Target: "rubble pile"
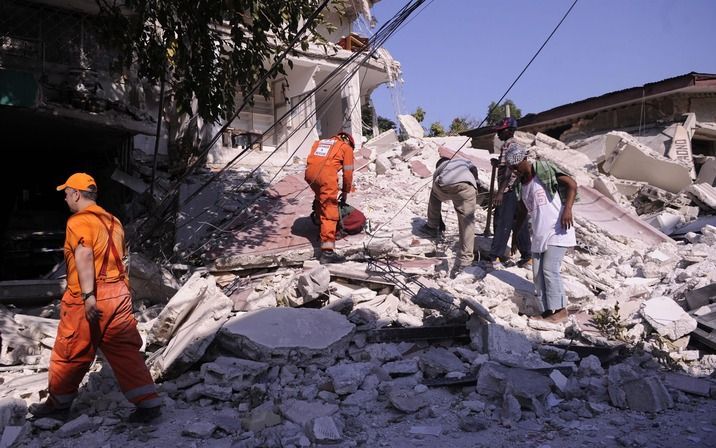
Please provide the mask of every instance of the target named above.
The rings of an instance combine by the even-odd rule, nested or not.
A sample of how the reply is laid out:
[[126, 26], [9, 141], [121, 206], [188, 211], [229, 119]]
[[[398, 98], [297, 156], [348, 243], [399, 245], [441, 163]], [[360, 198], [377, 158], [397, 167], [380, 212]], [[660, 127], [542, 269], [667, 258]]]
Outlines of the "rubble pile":
[[[98, 446], [152, 441], [183, 446], [191, 439], [210, 439], [211, 446], [397, 446], [406, 441], [415, 446], [448, 440], [455, 446], [476, 446], [476, 439], [516, 443], [602, 436], [621, 446], [648, 446], [688, 440], [698, 445], [715, 429], [716, 359], [699, 319], [714, 312], [712, 284], [716, 283], [716, 226], [708, 224], [713, 207], [709, 183], [694, 183], [695, 173], [685, 162], [660, 155], [629, 135], [619, 131], [569, 145], [542, 134], [517, 133], [515, 138], [530, 149], [532, 156], [551, 160], [579, 182], [581, 200], [575, 207], [578, 247], [564, 258], [563, 270], [571, 317], [559, 324], [528, 317], [536, 313], [531, 270], [514, 266], [492, 271], [476, 264], [449, 278], [457, 235], [456, 215], [448, 205], [442, 210], [448, 230], [438, 241], [419, 236], [415, 230], [425, 219], [432, 169], [441, 154], [470, 158], [480, 170], [481, 196], [488, 189], [491, 152], [469, 147], [463, 138], [424, 138], [411, 122], [410, 139], [400, 143], [393, 132], [368, 142], [357, 164], [355, 205], [370, 219], [365, 234], [340, 239], [338, 249], [352, 261], [323, 267], [314, 261], [310, 243], [277, 251], [243, 253], [226, 245], [205, 251], [206, 268], [192, 269], [182, 285], [158, 265], [141, 269], [149, 274], [137, 286], [138, 317], [151, 373], [158, 382], [166, 408], [160, 431], [140, 432], [121, 426], [130, 406], [118, 390], [107, 363], [94, 364], [73, 409], [75, 419], [66, 423], [49, 419], [25, 422], [23, 405], [44, 399], [49, 353], [58, 321], [0, 310], [2, 333], [0, 428], [21, 446], [47, 446], [70, 437], [80, 444]], [[485, 227], [486, 211], [478, 208], [475, 221], [478, 232]], [[634, 165], [649, 166], [659, 177], [632, 172]], [[486, 253], [491, 240], [478, 234], [476, 248]], [[299, 184], [287, 177], [282, 181], [290, 193], [299, 191]], [[685, 426], [672, 416], [689, 412], [693, 423]], [[688, 229], [677, 241], [661, 231], [668, 227], [671, 234]], [[202, 247], [206, 237], [197, 234], [192, 247]], [[644, 425], [660, 427], [651, 436]], [[655, 219], [637, 215], [646, 209]]]

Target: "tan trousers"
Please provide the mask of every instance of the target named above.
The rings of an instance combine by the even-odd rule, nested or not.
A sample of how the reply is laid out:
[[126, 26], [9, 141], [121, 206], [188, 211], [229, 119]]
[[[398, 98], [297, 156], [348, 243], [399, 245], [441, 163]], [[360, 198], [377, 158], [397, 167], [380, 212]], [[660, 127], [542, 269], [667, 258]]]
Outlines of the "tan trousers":
[[442, 187], [434, 181], [432, 188], [428, 208], [428, 226], [435, 228], [439, 227], [441, 220], [441, 202], [452, 201], [454, 207], [457, 214], [459, 231], [459, 243], [458, 260], [461, 266], [465, 266], [470, 265], [474, 258], [474, 246], [475, 236], [474, 229], [476, 202], [476, 189], [470, 183], [459, 183]]

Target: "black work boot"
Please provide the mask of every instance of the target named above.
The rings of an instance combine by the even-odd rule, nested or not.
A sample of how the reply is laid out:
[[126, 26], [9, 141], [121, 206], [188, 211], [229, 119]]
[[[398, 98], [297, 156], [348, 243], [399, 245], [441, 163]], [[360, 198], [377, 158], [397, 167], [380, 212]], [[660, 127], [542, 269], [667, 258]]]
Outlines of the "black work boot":
[[48, 398], [49, 399], [42, 403], [34, 403], [28, 407], [28, 412], [33, 415], [34, 418], [51, 418], [63, 421], [67, 420], [70, 415], [70, 407], [59, 408], [54, 404], [52, 400]]
[[154, 407], [145, 408], [143, 407], [137, 407], [130, 415], [128, 419], [129, 423], [148, 423], [152, 421], [161, 416], [161, 406], [156, 406]]
[[338, 254], [332, 250], [324, 250], [321, 254], [319, 262], [322, 264], [341, 263], [346, 261], [345, 257]]

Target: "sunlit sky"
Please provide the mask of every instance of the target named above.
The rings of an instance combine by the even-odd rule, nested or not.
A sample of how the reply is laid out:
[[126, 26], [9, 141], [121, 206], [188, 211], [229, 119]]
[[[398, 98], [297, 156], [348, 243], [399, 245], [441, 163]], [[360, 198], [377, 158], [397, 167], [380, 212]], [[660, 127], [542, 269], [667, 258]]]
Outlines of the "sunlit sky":
[[[402, 65], [404, 83], [392, 91], [383, 85], [374, 92], [373, 99], [379, 115], [395, 119], [397, 105], [401, 113], [411, 113], [420, 105], [427, 113], [423, 126], [438, 120], [447, 126], [455, 116], [466, 116], [476, 119], [484, 118], [489, 102], [500, 98], [572, 4], [573, 0], [521, 0], [499, 1], [467, 0], [432, 0], [386, 42], [385, 46]], [[521, 109], [523, 114], [543, 111], [566, 103], [691, 72], [716, 73], [716, 0], [580, 0], [548, 44], [508, 95]], [[405, 4], [407, 0], [382, 0], [372, 9], [379, 26], [390, 18]]]

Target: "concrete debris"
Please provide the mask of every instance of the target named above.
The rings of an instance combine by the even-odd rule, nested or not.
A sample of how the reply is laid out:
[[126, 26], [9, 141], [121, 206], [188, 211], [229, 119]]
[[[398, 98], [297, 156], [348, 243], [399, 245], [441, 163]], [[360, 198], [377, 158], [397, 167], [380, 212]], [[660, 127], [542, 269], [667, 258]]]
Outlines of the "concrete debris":
[[616, 131], [607, 134], [605, 145], [605, 153], [606, 159], [602, 168], [609, 174], [622, 179], [646, 182], [653, 186], [673, 193], [677, 193], [683, 190], [692, 183], [691, 168], [681, 162], [665, 158], [641, 143], [628, 134]]
[[300, 275], [297, 281], [299, 291], [303, 300], [290, 300], [289, 303], [293, 306], [298, 306], [318, 298], [328, 290], [330, 279], [330, 271], [322, 265]]
[[347, 321], [345, 317], [332, 311], [324, 310], [289, 308], [274, 308], [239, 314], [224, 324], [219, 334], [218, 341], [224, 351], [256, 361], [270, 361], [276, 363], [292, 363], [299, 364], [308, 362], [323, 363], [327, 365], [333, 364], [336, 355], [346, 349], [354, 329], [354, 325]]
[[213, 278], [206, 279], [196, 274], [189, 281], [170, 301], [157, 318], [148, 337], [148, 344], [165, 345], [149, 359], [147, 363], [154, 378], [171, 378], [181, 373], [201, 358], [228, 317], [233, 305], [232, 301], [218, 289]]
[[642, 310], [642, 314], [646, 320], [660, 335], [665, 336], [672, 340], [676, 340], [690, 333], [696, 329], [697, 325], [696, 320], [684, 311], [678, 304], [668, 297], [656, 297], [644, 302]]
[[131, 286], [134, 300], [146, 300], [152, 303], [165, 303], [176, 294], [180, 287], [178, 282], [168, 269], [153, 262], [139, 253], [130, 253], [129, 272], [131, 280]]
[[424, 130], [418, 121], [411, 115], [398, 115], [398, 119], [402, 128], [405, 132], [410, 138], [422, 138], [425, 134]]
[[[541, 133], [517, 132], [515, 138], [529, 148], [530, 154], [552, 162], [578, 179], [580, 200], [574, 210], [579, 246], [564, 257], [563, 276], [570, 315], [563, 323], [537, 318], [531, 269], [516, 266], [506, 253], [505, 269], [495, 270], [480, 261], [452, 279], [448, 275], [457, 244], [457, 217], [450, 207], [443, 216], [446, 228], [438, 240], [425, 238], [416, 231], [424, 221], [429, 189], [419, 190], [440, 155], [469, 158], [479, 170], [480, 195], [484, 196], [491, 171], [489, 151], [465, 145], [464, 137], [424, 138], [421, 126], [411, 116], [400, 120], [410, 139], [400, 143], [394, 130], [383, 133], [356, 150], [356, 192], [350, 199], [371, 221], [365, 233], [339, 239], [336, 249], [353, 261], [323, 266], [315, 261], [317, 229], [308, 218], [314, 196], [296, 170], [273, 184], [251, 221], [214, 236], [206, 226], [182, 229], [180, 251], [208, 242], [200, 258], [209, 268], [167, 267], [135, 253], [129, 266], [137, 303], [137, 316], [153, 376], [158, 379], [166, 413], [158, 433], [166, 445], [213, 444], [220, 446], [388, 446], [425, 441], [441, 446], [452, 436], [456, 447], [474, 444], [474, 431], [491, 444], [504, 425], [520, 440], [555, 440], [563, 434], [615, 433], [616, 444], [641, 446], [668, 444], [660, 436], [708, 438], [708, 430], [683, 429], [683, 415], [707, 428], [716, 406], [716, 356], [694, 343], [711, 337], [703, 328], [716, 306], [709, 286], [716, 283], [716, 225], [713, 198], [716, 158], [688, 155], [682, 134], [713, 127], [677, 123], [667, 127], [668, 139], [655, 132], [638, 138], [614, 131], [566, 143]], [[115, 411], [128, 405], [100, 358], [82, 388], [73, 410], [82, 416], [66, 424], [49, 418], [25, 423], [26, 405], [46, 398], [47, 365], [57, 326], [55, 305], [24, 315], [1, 307], [0, 422], [7, 436], [21, 441], [31, 430], [43, 446], [65, 436], [80, 446], [118, 445], [141, 437], [125, 429]], [[211, 207], [209, 223], [227, 222], [239, 202], [225, 196], [228, 185], [208, 190], [177, 225]], [[623, 433], [643, 433], [643, 416], [623, 409], [650, 413], [661, 434], [637, 439]], [[488, 252], [491, 238], [476, 234], [476, 258]], [[257, 191], [274, 173], [262, 172], [246, 191]], [[485, 228], [486, 210], [477, 208], [476, 229]], [[662, 372], [663, 364], [682, 369], [682, 373]], [[641, 346], [622, 359], [620, 348]], [[183, 198], [196, 188], [192, 183], [183, 187]], [[693, 160], [700, 176], [693, 182]], [[171, 272], [186, 273], [180, 282]]]

